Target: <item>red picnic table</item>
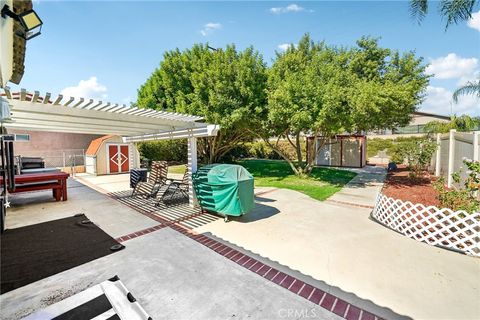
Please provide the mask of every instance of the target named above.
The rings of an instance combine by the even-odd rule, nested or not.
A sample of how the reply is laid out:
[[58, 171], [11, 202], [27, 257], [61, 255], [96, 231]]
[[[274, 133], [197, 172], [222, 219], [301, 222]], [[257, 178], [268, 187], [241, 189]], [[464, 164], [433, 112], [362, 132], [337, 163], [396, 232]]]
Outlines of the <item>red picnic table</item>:
[[[9, 190], [10, 193], [15, 193], [32, 191], [52, 189], [53, 197], [58, 201], [62, 200], [65, 201], [67, 200], [67, 180], [70, 174], [62, 172], [44, 172], [40, 173], [33, 173], [27, 174], [15, 175], [15, 190]], [[3, 183], [3, 179], [0, 175], [0, 183]]]

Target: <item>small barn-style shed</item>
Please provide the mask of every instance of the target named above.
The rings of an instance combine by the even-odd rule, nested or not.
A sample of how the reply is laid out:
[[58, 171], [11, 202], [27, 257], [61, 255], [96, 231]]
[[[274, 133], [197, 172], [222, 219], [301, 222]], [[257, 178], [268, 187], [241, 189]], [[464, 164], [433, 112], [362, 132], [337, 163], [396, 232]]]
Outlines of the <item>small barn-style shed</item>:
[[98, 175], [113, 174], [129, 172], [131, 168], [139, 167], [140, 163], [140, 157], [138, 151], [133, 143], [125, 143], [122, 137], [117, 135], [107, 135], [96, 139], [91, 142], [86, 152], [85, 158], [86, 172], [90, 174]]

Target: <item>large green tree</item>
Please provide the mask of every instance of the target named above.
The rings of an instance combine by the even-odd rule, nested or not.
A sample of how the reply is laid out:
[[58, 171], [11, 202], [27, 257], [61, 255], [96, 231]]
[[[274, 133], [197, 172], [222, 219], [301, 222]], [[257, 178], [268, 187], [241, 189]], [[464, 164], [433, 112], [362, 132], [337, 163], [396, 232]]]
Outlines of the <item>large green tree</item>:
[[[267, 91], [268, 95], [268, 104], [254, 131], [260, 137], [281, 156], [288, 161], [295, 174], [309, 174], [313, 166], [312, 159], [317, 151], [310, 152], [311, 157], [304, 162], [302, 142], [306, 134], [324, 137], [322, 144], [326, 143], [329, 138], [344, 132], [356, 133], [376, 129], [392, 128], [408, 124], [412, 114], [422, 100], [424, 91], [428, 82], [428, 76], [424, 74], [425, 66], [420, 58], [416, 58], [412, 52], [403, 54], [379, 47], [377, 39], [363, 38], [357, 41], [357, 47], [349, 48], [328, 46], [324, 42], [314, 43], [308, 35], [304, 35], [298, 44], [281, 53], [277, 53], [277, 57], [269, 71]], [[279, 138], [285, 138], [297, 152], [297, 159], [289, 159], [280, 149], [278, 144]], [[273, 141], [271, 137], [278, 137]]]
[[199, 151], [204, 161], [211, 163], [217, 161], [224, 155], [241, 142], [251, 139], [251, 133], [246, 129], [251, 127], [252, 121], [257, 113], [262, 112], [266, 101], [266, 67], [261, 55], [251, 47], [238, 52], [232, 44], [223, 49], [212, 50], [206, 45], [195, 45], [190, 49], [169, 51], [164, 54], [164, 59], [146, 82], [138, 91], [138, 97], [137, 104], [141, 107], [172, 111], [203, 116], [206, 122], [219, 124], [222, 128], [216, 137], [202, 139], [199, 143]]
[[[477, 0], [443, 0], [439, 1], [435, 1], [438, 4], [438, 10], [440, 14], [445, 20], [445, 26], [446, 30], [451, 24], [457, 24], [460, 22], [469, 20], [472, 16], [472, 14], [477, 3]], [[429, 4], [434, 1], [424, 0], [410, 0], [410, 11], [413, 18], [420, 22], [422, 21], [427, 14], [429, 10]]]

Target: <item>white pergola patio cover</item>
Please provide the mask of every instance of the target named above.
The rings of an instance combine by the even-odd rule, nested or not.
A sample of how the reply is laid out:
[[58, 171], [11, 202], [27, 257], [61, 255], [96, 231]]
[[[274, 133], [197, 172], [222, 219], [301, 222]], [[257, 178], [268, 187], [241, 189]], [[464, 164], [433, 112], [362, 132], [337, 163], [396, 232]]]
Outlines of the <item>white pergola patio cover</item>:
[[200, 122], [202, 117], [156, 110], [139, 108], [88, 99], [71, 97], [66, 99], [61, 95], [52, 98], [49, 92], [42, 97], [37, 90], [32, 94], [23, 89], [19, 92], [13, 93], [7, 86], [1, 96], [10, 105], [12, 122], [2, 124], [7, 128], [27, 130], [112, 135], [121, 135], [125, 142], [134, 142], [152, 140], [164, 140], [184, 138], [188, 139], [188, 169], [190, 177], [190, 204], [194, 204], [194, 197], [191, 178], [197, 167], [196, 139], [202, 137], [215, 136], [220, 128], [216, 125]]

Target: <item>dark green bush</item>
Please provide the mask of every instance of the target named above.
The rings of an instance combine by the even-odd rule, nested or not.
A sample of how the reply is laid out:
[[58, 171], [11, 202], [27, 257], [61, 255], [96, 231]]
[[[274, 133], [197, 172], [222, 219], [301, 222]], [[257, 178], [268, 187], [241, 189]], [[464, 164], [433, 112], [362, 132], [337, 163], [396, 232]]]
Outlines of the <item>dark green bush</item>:
[[478, 212], [480, 209], [480, 201], [477, 197], [477, 193], [480, 188], [480, 162], [466, 159], [463, 161], [467, 169], [467, 175], [466, 180], [462, 181], [460, 172], [456, 172], [452, 174], [453, 181], [458, 187], [454, 185], [449, 189], [446, 188], [445, 183], [445, 179], [442, 177], [433, 183], [434, 188], [438, 191], [439, 195], [437, 197], [443, 207], [449, 208], [455, 211], [460, 210], [464, 210], [469, 213]]
[[[223, 157], [222, 160], [227, 162], [243, 158], [251, 158], [264, 159], [279, 160], [283, 159], [280, 155], [267, 145], [264, 141], [260, 140], [256, 140], [256, 141], [244, 143], [236, 147]], [[291, 146], [289, 142], [285, 140], [281, 140], [279, 143], [279, 148], [285, 155], [291, 159], [296, 159], [296, 150]], [[305, 149], [305, 142], [301, 143], [302, 147], [302, 153], [304, 160], [306, 156]], [[273, 140], [272, 143], [276, 143]]]
[[142, 159], [149, 159], [147, 160], [152, 161], [162, 160], [177, 163], [187, 163], [187, 143], [186, 139], [179, 139], [177, 140], [148, 141], [138, 143], [138, 148], [140, 155]]

